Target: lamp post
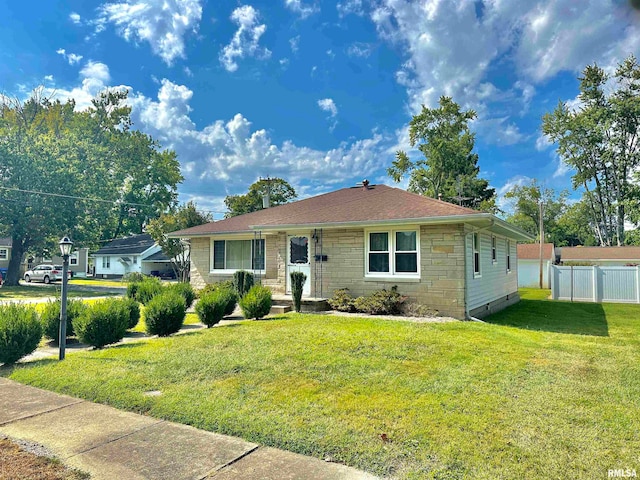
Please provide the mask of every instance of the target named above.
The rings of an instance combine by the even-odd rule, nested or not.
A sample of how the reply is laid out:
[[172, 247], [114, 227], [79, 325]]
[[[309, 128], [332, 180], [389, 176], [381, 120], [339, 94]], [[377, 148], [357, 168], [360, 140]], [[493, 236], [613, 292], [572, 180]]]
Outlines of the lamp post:
[[59, 245], [63, 260], [63, 272], [61, 296], [61, 309], [60, 316], [59, 339], [59, 360], [63, 360], [65, 358], [66, 336], [67, 310], [67, 292], [69, 257], [73, 244], [73, 242], [66, 236], [60, 240]]

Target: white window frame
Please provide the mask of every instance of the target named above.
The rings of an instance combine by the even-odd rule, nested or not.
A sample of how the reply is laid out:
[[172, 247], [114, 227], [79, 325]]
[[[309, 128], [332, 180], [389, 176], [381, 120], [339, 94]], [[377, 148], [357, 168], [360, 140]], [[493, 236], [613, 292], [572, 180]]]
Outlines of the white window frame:
[[[420, 228], [416, 226], [407, 226], [407, 227], [392, 229], [365, 229], [365, 278], [386, 279], [421, 279], [421, 267]], [[396, 272], [395, 257], [396, 253], [416, 253], [417, 272], [413, 273], [405, 272]], [[396, 251], [396, 232], [416, 232], [416, 251]], [[369, 272], [369, 253], [386, 253], [389, 257], [389, 272]], [[378, 251], [370, 252], [370, 233], [384, 233], [388, 234], [388, 249], [386, 252]]]
[[511, 265], [511, 241], [507, 239], [506, 242], [506, 270], [507, 274], [511, 273], [512, 270]]
[[72, 266], [77, 266], [78, 264], [78, 259], [77, 255], [70, 255], [69, 260], [69, 264]]
[[492, 235], [491, 240], [491, 246], [492, 264], [495, 264], [494, 265], [498, 263], [497, 250], [497, 237], [494, 235]]
[[102, 269], [106, 269], [104, 270], [110, 269], [110, 256], [103, 256], [102, 259]]
[[[472, 235], [472, 258], [473, 272], [474, 278], [479, 278], [482, 276], [481, 259], [481, 238], [479, 232], [473, 232]], [[477, 271], [476, 268], [476, 253], [477, 255]]]
[[8, 248], [0, 248], [0, 260], [7, 260], [8, 258]]
[[228, 250], [226, 246], [226, 241], [251, 241], [251, 257], [253, 258], [254, 254], [253, 250], [254, 246], [254, 240], [258, 241], [261, 240], [264, 242], [264, 269], [257, 269], [255, 270], [251, 268], [245, 269], [246, 271], [253, 272], [263, 275], [266, 273], [267, 260], [266, 245], [266, 238], [228, 238], [218, 238], [212, 237], [210, 241], [210, 274], [221, 275], [233, 275], [238, 269], [214, 269], [214, 256], [215, 254], [214, 249], [215, 241], [225, 241], [225, 268], [226, 266], [226, 255]]
[[133, 257], [132, 255], [132, 264], [137, 265], [138, 263], [138, 257], [134, 255]]

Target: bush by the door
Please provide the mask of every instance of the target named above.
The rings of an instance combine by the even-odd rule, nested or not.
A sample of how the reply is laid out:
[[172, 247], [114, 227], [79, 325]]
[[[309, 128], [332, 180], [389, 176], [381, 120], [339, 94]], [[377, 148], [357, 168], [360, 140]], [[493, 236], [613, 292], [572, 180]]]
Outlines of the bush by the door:
[[239, 304], [242, 310], [244, 317], [248, 319], [259, 319], [269, 314], [272, 304], [272, 294], [269, 288], [259, 285], [255, 285], [240, 299]]
[[306, 281], [307, 277], [303, 272], [295, 271], [290, 273], [292, 294], [294, 306], [296, 312], [301, 312], [301, 300], [303, 292], [303, 288]]

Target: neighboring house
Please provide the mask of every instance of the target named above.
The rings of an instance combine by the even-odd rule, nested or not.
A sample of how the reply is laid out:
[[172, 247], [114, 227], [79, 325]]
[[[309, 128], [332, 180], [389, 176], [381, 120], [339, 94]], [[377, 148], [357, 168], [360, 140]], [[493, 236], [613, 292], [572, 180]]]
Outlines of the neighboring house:
[[91, 255], [94, 261], [95, 276], [103, 278], [114, 278], [121, 277], [126, 274], [135, 272], [160, 276], [168, 274], [172, 271], [169, 258], [161, 252], [161, 248], [155, 242], [149, 234], [140, 234], [114, 240], [107, 244]]
[[3, 280], [5, 278], [11, 256], [12, 239], [9, 237], [0, 238], [0, 274]]
[[191, 281], [196, 288], [230, 278], [234, 272], [241, 269], [253, 271], [261, 282], [280, 294], [290, 293], [290, 271], [302, 271], [308, 276], [302, 295], [309, 297], [330, 297], [335, 289], [348, 288], [354, 297], [397, 285], [400, 293], [415, 301], [457, 318], [481, 316], [518, 301], [516, 241], [531, 241], [529, 235], [494, 216], [383, 185], [370, 186], [365, 181], [363, 187], [349, 188], [172, 233], [170, 237], [191, 239]]
[[640, 265], [640, 246], [614, 246], [610, 247], [561, 247], [560, 252], [561, 262], [564, 264], [586, 264], [604, 266], [613, 266]]
[[[517, 246], [518, 266], [518, 287], [539, 287], [540, 261], [540, 243], [532, 244], [520, 244]], [[555, 262], [555, 251], [554, 244], [546, 242], [543, 246], [543, 251], [542, 255], [543, 261], [543, 288], [550, 288], [551, 267]]]

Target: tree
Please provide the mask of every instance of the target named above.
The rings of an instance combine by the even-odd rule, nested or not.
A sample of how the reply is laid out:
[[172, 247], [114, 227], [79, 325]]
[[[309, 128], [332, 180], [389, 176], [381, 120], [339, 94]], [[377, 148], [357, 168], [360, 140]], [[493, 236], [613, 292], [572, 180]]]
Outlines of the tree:
[[549, 241], [559, 246], [565, 245], [565, 234], [557, 223], [566, 210], [568, 191], [563, 191], [558, 194], [551, 188], [542, 188], [535, 179], [528, 184], [514, 187], [504, 195], [513, 205], [513, 214], [507, 217], [508, 222], [539, 238], [540, 219], [539, 210], [539, 202], [543, 202], [543, 223], [546, 236], [545, 241]]
[[187, 282], [190, 269], [190, 249], [188, 243], [182, 239], [168, 238], [166, 234], [176, 231], [204, 224], [213, 221], [212, 216], [208, 213], [198, 211], [196, 206], [193, 202], [189, 202], [180, 206], [167, 213], [163, 214], [158, 218], [150, 221], [147, 227], [147, 231], [162, 249], [163, 253], [171, 259], [171, 264], [176, 276], [180, 281]]
[[[175, 204], [177, 197], [177, 185], [182, 179], [175, 153], [168, 151], [159, 151], [159, 147], [149, 136], [130, 130], [130, 108], [125, 106], [127, 91], [104, 92], [94, 99], [91, 108], [77, 112], [73, 100], [62, 102], [45, 97], [43, 89], [37, 89], [26, 102], [0, 95], [0, 235], [12, 236], [12, 252], [6, 280], [7, 285], [18, 285], [21, 258], [27, 253], [56, 252], [59, 238], [68, 233], [78, 246], [92, 247], [100, 240], [115, 238], [116, 234], [140, 233], [143, 223]], [[130, 202], [141, 203], [134, 206]]]
[[[556, 109], [543, 117], [542, 130], [552, 142], [557, 143], [557, 152], [562, 161], [574, 169], [573, 188], [583, 187], [584, 191], [583, 199], [589, 209], [591, 221], [595, 228], [597, 240], [600, 245], [624, 244], [625, 233], [624, 228], [625, 220], [639, 217], [638, 170], [640, 166], [640, 67], [632, 54], [619, 64], [612, 78], [601, 68], [595, 64], [586, 67], [580, 80], [579, 108], [573, 109], [566, 103], [560, 102]], [[632, 182], [635, 173], [637, 182]]]
[[410, 123], [409, 138], [412, 147], [418, 144], [418, 148], [425, 157], [412, 162], [404, 151], [397, 151], [395, 160], [386, 172], [398, 183], [405, 175], [409, 175], [409, 191], [436, 198], [441, 198], [478, 209], [495, 210], [495, 189], [489, 188], [486, 180], [479, 178], [478, 155], [474, 153], [475, 135], [469, 128], [469, 122], [476, 118], [476, 112], [472, 110], [462, 111], [459, 105], [449, 97], [444, 96], [439, 99], [439, 107], [432, 109], [423, 106], [421, 113], [413, 117]]
[[560, 246], [576, 246], [580, 245], [585, 246], [597, 246], [595, 228], [592, 222], [589, 206], [582, 200], [569, 206], [558, 220], [558, 226], [564, 234], [564, 243], [558, 244]]
[[225, 218], [229, 218], [235, 216], [259, 210], [263, 208], [263, 196], [269, 192], [271, 206], [281, 205], [297, 198], [297, 194], [292, 186], [286, 181], [280, 178], [272, 178], [268, 179], [261, 179], [250, 186], [247, 194], [243, 195], [232, 195], [225, 198], [224, 202], [229, 211], [225, 214]]

